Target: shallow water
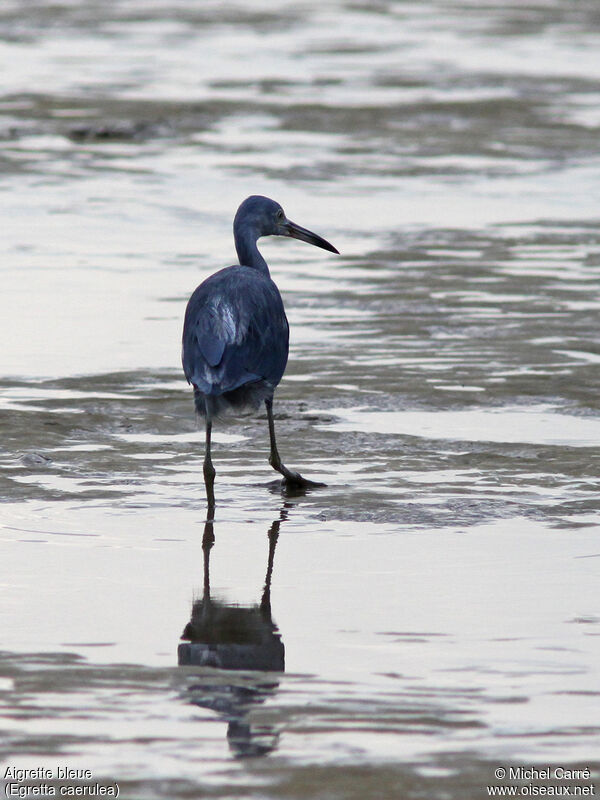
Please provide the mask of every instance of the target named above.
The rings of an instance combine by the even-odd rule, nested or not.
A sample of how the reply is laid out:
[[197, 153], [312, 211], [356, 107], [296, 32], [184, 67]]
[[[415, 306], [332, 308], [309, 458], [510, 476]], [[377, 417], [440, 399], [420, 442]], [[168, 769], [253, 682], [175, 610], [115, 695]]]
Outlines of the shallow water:
[[[118, 784], [122, 797], [316, 798], [486, 797], [488, 784], [527, 786], [532, 781], [494, 777], [494, 770], [525, 765], [598, 769], [600, 649], [598, 478], [600, 461], [599, 392], [600, 17], [595, 2], [280, 3], [98, 2], [7, 2], [0, 8], [0, 169], [4, 214], [0, 372], [0, 561], [0, 755], [5, 769], [48, 767], [55, 787]], [[262, 248], [284, 297], [291, 327], [291, 360], [274, 402], [280, 449], [285, 461], [328, 487], [293, 497], [282, 492], [268, 464], [265, 414], [224, 421], [214, 433], [217, 507], [210, 550], [202, 476], [203, 438], [179, 364], [181, 324], [187, 297], [204, 276], [235, 259], [230, 222], [240, 200], [252, 192], [276, 197], [293, 220], [322, 234], [341, 250], [340, 258], [287, 240], [265, 240]], [[284, 643], [285, 672], [219, 669], [234, 635], [227, 625], [240, 625], [264, 655]], [[203, 599], [213, 645], [205, 666], [177, 666], [181, 634]], [[539, 786], [590, 787], [592, 778], [537, 780]], [[58, 779], [58, 766], [91, 771], [92, 779]]]

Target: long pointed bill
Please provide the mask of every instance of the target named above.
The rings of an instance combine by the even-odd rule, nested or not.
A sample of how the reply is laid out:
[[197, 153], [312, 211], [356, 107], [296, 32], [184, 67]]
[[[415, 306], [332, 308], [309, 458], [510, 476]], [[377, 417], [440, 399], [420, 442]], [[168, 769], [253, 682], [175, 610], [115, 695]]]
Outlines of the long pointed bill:
[[334, 253], [339, 254], [338, 250], [326, 240], [318, 235], [286, 219], [282, 226], [282, 235], [292, 237]]

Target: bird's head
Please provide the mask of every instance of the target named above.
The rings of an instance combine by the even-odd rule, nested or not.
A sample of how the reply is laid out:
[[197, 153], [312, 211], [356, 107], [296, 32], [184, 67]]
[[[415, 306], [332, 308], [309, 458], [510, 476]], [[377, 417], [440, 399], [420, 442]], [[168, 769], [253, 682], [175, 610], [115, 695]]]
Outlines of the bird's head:
[[335, 247], [318, 235], [294, 223], [287, 218], [280, 204], [273, 200], [264, 196], [254, 195], [245, 199], [238, 209], [234, 221], [234, 230], [244, 228], [253, 232], [257, 239], [263, 236], [274, 235], [292, 237], [314, 245], [334, 253], [340, 253]]

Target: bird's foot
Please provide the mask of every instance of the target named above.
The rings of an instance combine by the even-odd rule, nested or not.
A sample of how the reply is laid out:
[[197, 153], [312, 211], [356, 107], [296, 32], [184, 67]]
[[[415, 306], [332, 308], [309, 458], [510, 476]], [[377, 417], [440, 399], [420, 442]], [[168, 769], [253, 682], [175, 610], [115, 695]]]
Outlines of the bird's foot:
[[297, 472], [291, 472], [289, 476], [285, 475], [283, 479], [283, 484], [288, 488], [292, 489], [321, 488], [326, 487], [325, 483], [315, 481], [305, 478]]
[[281, 473], [283, 477], [282, 483], [286, 488], [293, 489], [321, 488], [327, 486], [324, 483], [313, 481], [304, 477], [299, 473], [289, 469], [284, 464], [280, 464], [274, 468]]
[[306, 489], [323, 488], [328, 485], [324, 483], [310, 480], [298, 474], [297, 477], [292, 480], [285, 477], [283, 478], [282, 483], [285, 489], [292, 492], [297, 491], [301, 492]]
[[314, 488], [321, 488], [327, 486], [324, 483], [312, 481], [304, 477], [299, 473], [293, 470], [288, 469], [279, 458], [279, 454], [276, 450], [272, 450], [269, 460], [270, 465], [283, 476], [282, 484], [287, 489], [292, 490]]

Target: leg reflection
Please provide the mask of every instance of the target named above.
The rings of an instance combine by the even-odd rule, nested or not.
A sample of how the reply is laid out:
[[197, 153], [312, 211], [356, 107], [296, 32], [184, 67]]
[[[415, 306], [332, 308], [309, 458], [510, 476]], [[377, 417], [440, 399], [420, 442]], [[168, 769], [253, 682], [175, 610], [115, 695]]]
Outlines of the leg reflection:
[[253, 725], [249, 717], [252, 708], [262, 703], [278, 689], [277, 679], [265, 680], [265, 676], [232, 676], [231, 671], [284, 672], [285, 651], [278, 628], [272, 617], [271, 592], [275, 553], [281, 522], [287, 518], [289, 506], [287, 502], [269, 528], [268, 535], [269, 545], [265, 580], [260, 603], [244, 606], [221, 601], [212, 597], [210, 581], [210, 556], [215, 542], [214, 525], [212, 518], [205, 523], [202, 542], [203, 556], [203, 596], [193, 603], [191, 617], [184, 629], [178, 649], [178, 664], [216, 668], [224, 673], [209, 672], [188, 688], [194, 704], [214, 710], [229, 723], [227, 735], [231, 750], [238, 756], [253, 756], [264, 755], [276, 747], [279, 735], [274, 727]]

